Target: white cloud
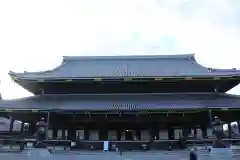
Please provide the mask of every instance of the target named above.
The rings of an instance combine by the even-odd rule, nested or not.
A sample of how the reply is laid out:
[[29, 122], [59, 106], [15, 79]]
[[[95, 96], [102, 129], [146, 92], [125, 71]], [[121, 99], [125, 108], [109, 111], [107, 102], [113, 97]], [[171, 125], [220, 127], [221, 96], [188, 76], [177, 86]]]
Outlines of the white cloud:
[[[238, 44], [240, 37], [240, 21], [238, 18], [240, 7], [239, 1], [235, 0], [215, 0], [211, 1], [205, 0], [168, 0], [164, 1], [144, 0], [103, 0], [99, 1], [91, 0], [76, 0], [70, 1], [53, 0], [49, 1], [45, 0], [40, 1], [26, 0], [21, 1], [13, 0], [0, 1], [0, 54], [1, 58], [0, 67], [1, 91], [4, 98], [16, 98], [31, 95], [11, 81], [7, 74], [9, 70], [18, 71], [33, 71], [49, 69], [53, 68], [60, 64], [62, 56], [71, 55], [95, 55], [142, 54], [149, 53], [154, 54], [195, 53], [199, 62], [208, 66], [222, 68], [231, 68], [235, 67], [240, 68], [238, 60], [240, 48]], [[237, 87], [232, 93], [240, 93]]]

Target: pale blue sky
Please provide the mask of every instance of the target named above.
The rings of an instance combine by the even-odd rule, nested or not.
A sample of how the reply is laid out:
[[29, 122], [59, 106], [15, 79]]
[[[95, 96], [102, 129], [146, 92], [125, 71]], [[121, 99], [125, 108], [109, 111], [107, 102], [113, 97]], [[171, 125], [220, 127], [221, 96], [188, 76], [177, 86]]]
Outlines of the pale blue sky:
[[[1, 84], [0, 88], [3, 98], [9, 99], [23, 97], [32, 95], [12, 82], [8, 75], [8, 71], [11, 70], [16, 72], [48, 70], [59, 65], [63, 56], [96, 55], [115, 55], [138, 54], [179, 54], [196, 53], [196, 57], [199, 63], [209, 67], [226, 68], [240, 68], [239, 57], [240, 59], [240, 0], [129, 0], [43, 0], [39, 1], [33, 0], [0, 0], [0, 76]], [[237, 87], [229, 93], [240, 94], [240, 87]]]

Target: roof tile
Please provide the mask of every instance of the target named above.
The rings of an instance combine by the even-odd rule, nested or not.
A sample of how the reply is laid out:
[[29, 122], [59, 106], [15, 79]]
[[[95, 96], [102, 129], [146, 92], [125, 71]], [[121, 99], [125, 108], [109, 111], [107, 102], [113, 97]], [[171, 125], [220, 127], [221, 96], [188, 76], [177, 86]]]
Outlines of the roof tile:
[[226, 107], [233, 108], [239, 108], [240, 104], [240, 98], [232, 96], [225, 94], [220, 95], [216, 94], [138, 94], [134, 95], [133, 94], [129, 95], [55, 95], [35, 96], [27, 98], [15, 100], [0, 100], [0, 108], [5, 109], [31, 109], [60, 110], [58, 109], [65, 110], [140, 110], [177, 109], [188, 109], [211, 108], [222, 108]]

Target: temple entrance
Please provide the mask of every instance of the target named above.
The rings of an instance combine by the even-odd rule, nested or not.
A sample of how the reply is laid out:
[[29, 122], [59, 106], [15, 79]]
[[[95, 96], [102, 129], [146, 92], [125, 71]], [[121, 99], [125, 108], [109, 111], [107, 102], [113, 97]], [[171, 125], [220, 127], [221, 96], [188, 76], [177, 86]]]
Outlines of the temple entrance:
[[125, 134], [126, 140], [133, 140], [133, 131], [129, 129], [127, 129], [126, 131], [125, 129]]

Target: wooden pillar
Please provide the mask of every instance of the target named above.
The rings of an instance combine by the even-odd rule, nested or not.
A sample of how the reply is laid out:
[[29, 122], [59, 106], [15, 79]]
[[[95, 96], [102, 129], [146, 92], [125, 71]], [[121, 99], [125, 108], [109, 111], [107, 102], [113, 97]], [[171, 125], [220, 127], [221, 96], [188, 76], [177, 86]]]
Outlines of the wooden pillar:
[[48, 131], [49, 125], [50, 121], [49, 123], [50, 119], [50, 112], [47, 112], [47, 116], [46, 125], [46, 135], [45, 139], [48, 139]]
[[75, 114], [73, 114], [71, 123], [68, 127], [68, 140], [75, 141], [76, 139], [76, 125]]
[[152, 129], [151, 127], [152, 132], [152, 136], [151, 134], [153, 140], [154, 140], [157, 139], [155, 140], [159, 139], [159, 129], [157, 125], [156, 124], [152, 124]]
[[155, 125], [155, 136], [156, 140], [159, 140], [159, 132], [160, 130], [158, 125]]
[[136, 130], [136, 136], [137, 140], [141, 140], [141, 131], [138, 127]]
[[144, 125], [140, 122], [139, 117], [140, 116], [137, 116], [136, 125], [136, 129], [135, 127], [136, 132], [136, 136], [137, 140], [141, 140], [141, 129], [143, 126], [141, 125]]
[[66, 128], [63, 128], [62, 131], [62, 139], [65, 140], [66, 138], [65, 132]]
[[201, 126], [202, 133], [203, 135], [202, 134], [203, 138], [205, 138], [207, 137], [207, 127], [205, 126]]
[[53, 135], [52, 139], [55, 140], [59, 137], [56, 136], [58, 136], [57, 134], [58, 132], [58, 128], [54, 126], [53, 125], [52, 131], [53, 129]]
[[122, 131], [120, 128], [117, 128], [117, 140], [120, 141], [121, 141]]
[[[213, 119], [212, 118], [212, 111], [210, 110], [208, 110], [209, 124], [207, 128], [207, 130], [208, 130], [209, 127], [213, 128], [212, 123]], [[207, 131], [207, 132], [208, 132], [208, 131]]]
[[100, 129], [99, 136], [99, 140], [108, 140], [108, 131], [104, 124], [100, 125], [102, 126]]
[[209, 122], [209, 124], [212, 125], [212, 111], [210, 110], [208, 110], [208, 115], [210, 124]]
[[187, 120], [188, 120], [188, 115], [185, 115], [184, 111], [182, 114], [182, 118], [184, 123], [183, 122], [183, 126], [181, 126], [182, 130], [182, 135], [183, 137], [182, 138], [186, 139], [184, 140], [188, 139], [189, 129], [188, 125], [189, 126], [188, 122], [189, 123]]
[[154, 134], [154, 127], [152, 123], [149, 125], [149, 130], [150, 140], [153, 140], [155, 135]]
[[172, 126], [168, 126], [168, 134], [169, 140], [173, 140], [174, 138], [174, 128], [173, 130]]
[[240, 135], [240, 124], [239, 120], [237, 120], [237, 124], [239, 133]]
[[24, 131], [24, 123], [26, 122], [22, 121], [21, 126], [21, 133], [25, 132]]
[[89, 140], [89, 130], [86, 126], [84, 129], [84, 138], [85, 140]]
[[12, 116], [10, 116], [10, 132], [12, 135], [13, 129], [14, 120]]
[[231, 122], [228, 122], [228, 138], [232, 139], [230, 138], [232, 138], [232, 133]]
[[71, 124], [68, 128], [68, 140], [75, 141], [76, 139], [76, 130], [74, 126], [72, 125]]
[[188, 139], [188, 136], [191, 129], [188, 127], [184, 126], [183, 129], [183, 137], [184, 139]]

